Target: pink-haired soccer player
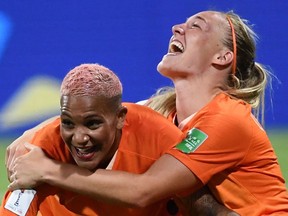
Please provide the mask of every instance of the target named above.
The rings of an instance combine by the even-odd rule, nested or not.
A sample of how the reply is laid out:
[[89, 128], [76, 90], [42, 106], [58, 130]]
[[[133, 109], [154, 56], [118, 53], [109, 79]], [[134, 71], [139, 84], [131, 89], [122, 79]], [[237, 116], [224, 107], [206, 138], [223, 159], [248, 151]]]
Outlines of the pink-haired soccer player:
[[[122, 91], [122, 85], [118, 78], [112, 71], [105, 67], [97, 64], [83, 64], [70, 71], [63, 80], [61, 88], [61, 112], [60, 119], [56, 119], [38, 131], [31, 142], [40, 148], [26, 146], [31, 148], [31, 152], [15, 161], [27, 170], [35, 168], [33, 173], [41, 175], [41, 169], [49, 165], [39, 158], [39, 154], [55, 160], [71, 164], [70, 170], [76, 165], [92, 172], [99, 168], [125, 171], [133, 173], [143, 173], [166, 151], [182, 139], [182, 132], [160, 115], [149, 108], [135, 104], [121, 103]], [[89, 194], [83, 195], [66, 191], [65, 187], [61, 189], [52, 185], [43, 184], [32, 190], [18, 190], [6, 193], [0, 211], [0, 215], [12, 215], [23, 214], [30, 216], [38, 214], [47, 215], [110, 215], [178, 215], [182, 214], [171, 198], [166, 198], [146, 207], [140, 208], [134, 208], [104, 203], [91, 198]], [[214, 207], [211, 202], [208, 206], [213, 206], [212, 212], [231, 212], [214, 201]], [[17, 172], [12, 175], [11, 179], [17, 178]], [[62, 176], [68, 179], [72, 176]], [[88, 174], [85, 178], [91, 178]], [[52, 168], [51, 172], [57, 171]], [[62, 170], [61, 165], [58, 171]]]
[[[122, 92], [122, 85], [118, 78], [112, 71], [105, 67], [97, 64], [82, 64], [69, 72], [63, 80], [61, 88], [61, 112], [60, 119], [55, 120], [41, 129], [32, 140], [33, 144], [39, 146], [49, 158], [78, 166], [93, 172], [99, 168], [127, 171], [133, 173], [143, 173], [169, 148], [180, 141], [183, 133], [159, 114], [146, 107], [134, 104], [121, 104]], [[168, 215], [167, 206], [168, 198], [145, 208], [132, 208], [110, 205], [76, 193], [71, 193], [63, 189], [44, 184], [33, 190], [7, 192], [0, 211], [0, 215], [35, 215], [39, 212], [43, 215], [148, 215]], [[36, 162], [37, 172], [46, 165], [45, 162]], [[23, 166], [32, 166], [32, 163], [26, 164], [19, 159]], [[41, 149], [33, 149], [30, 154], [36, 151]]]

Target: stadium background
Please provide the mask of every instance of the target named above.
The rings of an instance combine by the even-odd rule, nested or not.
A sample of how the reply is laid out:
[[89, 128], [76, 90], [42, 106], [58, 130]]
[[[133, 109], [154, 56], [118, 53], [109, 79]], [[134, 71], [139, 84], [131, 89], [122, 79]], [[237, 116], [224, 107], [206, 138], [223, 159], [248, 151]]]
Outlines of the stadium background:
[[162, 86], [171, 85], [171, 81], [158, 74], [156, 66], [166, 52], [171, 33], [172, 25], [183, 22], [191, 15], [200, 11], [209, 9], [225, 11], [232, 10], [249, 20], [259, 37], [257, 45], [257, 61], [269, 66], [277, 77], [273, 82], [273, 91], [267, 91], [267, 95], [272, 96], [272, 103], [267, 96], [266, 111], [266, 127], [275, 147], [280, 160], [283, 173], [287, 179], [288, 161], [287, 157], [288, 137], [286, 133], [288, 126], [287, 97], [287, 73], [288, 39], [287, 21], [288, 1], [238, 0], [225, 1], [221, 0], [209, 1], [201, 0], [190, 0], [172, 1], [156, 0], [130, 1], [126, 0], [118, 1], [113, 0], [59, 1], [29, 0], [25, 1], [9, 0], [1, 0], [0, 5], [0, 121], [0, 138], [1, 160], [0, 181], [5, 189], [7, 183], [4, 168], [4, 150], [7, 144], [26, 129], [51, 116], [58, 114], [59, 108], [58, 95], [60, 82], [68, 71], [79, 64], [96, 62], [104, 65], [115, 71], [123, 82], [124, 90], [124, 101], [135, 102], [149, 97], [158, 88]]

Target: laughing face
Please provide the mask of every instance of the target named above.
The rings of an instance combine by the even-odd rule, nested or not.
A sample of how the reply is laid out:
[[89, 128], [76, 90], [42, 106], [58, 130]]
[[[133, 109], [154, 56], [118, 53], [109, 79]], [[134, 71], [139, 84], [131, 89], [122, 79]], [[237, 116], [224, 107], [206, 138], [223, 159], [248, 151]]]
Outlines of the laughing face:
[[125, 121], [126, 108], [122, 107], [115, 111], [111, 109], [111, 105], [107, 102], [108, 100], [102, 97], [82, 96], [79, 97], [75, 96], [63, 96], [61, 99], [61, 135], [69, 149], [74, 159], [78, 166], [88, 169], [92, 171], [98, 168], [106, 168], [117, 149], [121, 138], [121, 130]]
[[157, 70], [163, 75], [169, 77], [185, 75], [188, 73], [200, 73], [212, 66], [213, 58], [223, 47], [222, 40], [224, 36], [224, 31], [223, 22], [227, 22], [223, 16], [219, 13], [210, 11], [205, 11], [192, 16], [184, 23], [173, 26], [172, 30], [173, 34], [169, 44], [168, 52], [159, 64]]

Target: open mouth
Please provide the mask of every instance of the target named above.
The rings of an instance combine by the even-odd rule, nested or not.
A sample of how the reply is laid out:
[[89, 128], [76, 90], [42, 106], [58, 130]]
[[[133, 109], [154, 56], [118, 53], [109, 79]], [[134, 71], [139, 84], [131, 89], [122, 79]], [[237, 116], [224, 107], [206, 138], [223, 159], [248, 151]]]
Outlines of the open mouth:
[[98, 150], [99, 152], [99, 148], [96, 146], [81, 148], [73, 146], [74, 152], [75, 152], [77, 157], [82, 160], [90, 160], [94, 155]]
[[184, 51], [184, 47], [182, 43], [178, 41], [172, 41], [169, 46], [169, 53], [183, 53]]

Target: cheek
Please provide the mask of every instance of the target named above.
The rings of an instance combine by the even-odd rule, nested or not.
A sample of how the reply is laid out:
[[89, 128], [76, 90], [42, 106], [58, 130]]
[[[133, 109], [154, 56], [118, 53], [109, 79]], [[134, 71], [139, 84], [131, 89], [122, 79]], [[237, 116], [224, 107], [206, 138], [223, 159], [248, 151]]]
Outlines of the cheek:
[[62, 129], [60, 130], [60, 134], [62, 138], [67, 145], [71, 145], [70, 144], [72, 138], [72, 135], [66, 131]]
[[90, 134], [90, 138], [93, 140], [90, 140], [94, 143], [100, 143], [104, 144], [103, 146], [105, 147], [105, 144], [110, 142], [111, 138], [113, 134], [113, 131], [109, 130], [108, 131], [106, 130], [97, 130]]
[[101, 143], [104, 150], [105, 149], [109, 149], [112, 144], [114, 143], [115, 135], [115, 128], [107, 127], [103, 128], [102, 129], [102, 130], [95, 131], [94, 133], [90, 135], [91, 139], [93, 139], [93, 141], [91, 142], [97, 143]]

